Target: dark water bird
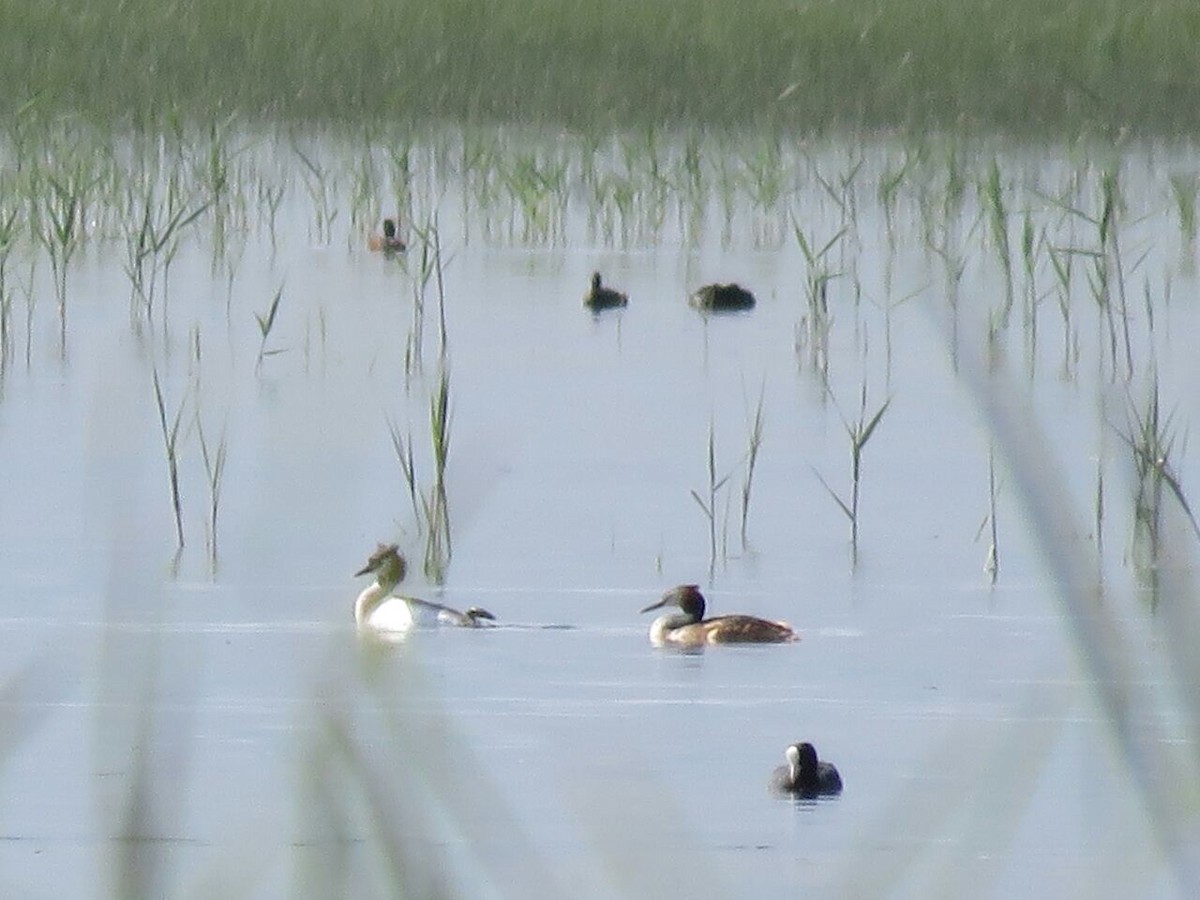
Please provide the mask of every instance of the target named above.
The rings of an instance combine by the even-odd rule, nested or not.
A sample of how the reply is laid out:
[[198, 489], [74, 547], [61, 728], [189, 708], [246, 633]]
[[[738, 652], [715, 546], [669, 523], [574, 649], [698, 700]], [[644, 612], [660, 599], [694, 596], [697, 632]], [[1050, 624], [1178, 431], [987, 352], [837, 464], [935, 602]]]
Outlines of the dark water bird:
[[372, 235], [369, 239], [369, 249], [373, 251], [389, 253], [402, 251], [406, 250], [406, 243], [398, 236], [396, 221], [390, 218], [384, 218], [382, 225], [383, 235]]
[[754, 294], [735, 283], [727, 284], [711, 284], [701, 287], [691, 295], [690, 304], [701, 311], [736, 311], [752, 309], [756, 302]]
[[438, 604], [414, 598], [393, 595], [392, 591], [403, 579], [407, 571], [406, 561], [395, 544], [380, 544], [365, 564], [354, 576], [375, 574], [375, 581], [358, 595], [354, 608], [355, 621], [361, 631], [393, 634], [405, 632], [415, 627], [446, 625], [465, 627], [486, 627], [496, 619], [489, 611], [474, 606], [463, 612]]
[[798, 636], [788, 624], [740, 614], [728, 615], [705, 619], [705, 600], [697, 585], [680, 585], [665, 592], [661, 600], [643, 609], [642, 613], [673, 605], [679, 607], [680, 612], [662, 615], [655, 619], [650, 628], [650, 640], [655, 646], [673, 645], [687, 647], [698, 647], [706, 644], [729, 643], [780, 643], [798, 640]]
[[840, 793], [843, 787], [841, 777], [832, 763], [820, 760], [812, 743], [803, 742], [790, 745], [785, 752], [788, 765], [775, 768], [770, 782], [772, 790], [778, 793], [789, 794], [805, 798], [814, 798], [821, 795], [835, 795]]
[[593, 273], [590, 289], [584, 298], [584, 306], [593, 310], [598, 310], [622, 307], [626, 306], [628, 302], [627, 294], [603, 285], [601, 275], [598, 271]]

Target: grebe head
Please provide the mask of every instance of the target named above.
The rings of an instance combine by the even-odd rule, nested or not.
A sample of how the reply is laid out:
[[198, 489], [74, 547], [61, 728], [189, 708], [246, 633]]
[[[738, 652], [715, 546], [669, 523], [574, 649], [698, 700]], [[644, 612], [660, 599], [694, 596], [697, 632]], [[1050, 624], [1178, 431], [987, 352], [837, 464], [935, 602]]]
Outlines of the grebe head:
[[776, 791], [797, 796], [803, 799], [810, 799], [822, 795], [836, 795], [842, 791], [843, 785], [840, 775], [832, 763], [820, 760], [812, 743], [803, 742], [790, 745], [785, 752], [787, 765], [776, 770], [771, 780], [772, 788]]
[[477, 624], [479, 620], [488, 620], [495, 621], [496, 617], [491, 613], [485, 609], [477, 607], [470, 607], [463, 612], [466, 618]]
[[601, 290], [602, 282], [601, 274], [597, 271], [592, 274], [592, 291], [597, 292]]
[[395, 220], [389, 218], [385, 218], [382, 225], [384, 238], [389, 240], [394, 239], [396, 235], [397, 228]]
[[665, 592], [660, 600], [641, 610], [642, 613], [672, 605], [678, 606], [690, 620], [698, 622], [703, 619], [705, 611], [705, 600], [697, 585], [689, 584], [675, 587]]
[[379, 544], [376, 550], [361, 569], [355, 573], [355, 577], [374, 573], [378, 583], [389, 588], [401, 582], [406, 575], [407, 567], [405, 560], [396, 544]]
[[813, 745], [807, 742], [790, 745], [786, 751], [786, 757], [794, 778], [798, 783], [808, 779], [816, 779], [818, 771], [818, 756]]

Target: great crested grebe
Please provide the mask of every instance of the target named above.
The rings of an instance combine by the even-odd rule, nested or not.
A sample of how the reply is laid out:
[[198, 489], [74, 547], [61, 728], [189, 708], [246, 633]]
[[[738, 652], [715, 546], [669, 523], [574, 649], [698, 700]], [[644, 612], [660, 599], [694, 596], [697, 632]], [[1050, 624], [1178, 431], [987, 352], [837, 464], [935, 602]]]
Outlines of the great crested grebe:
[[380, 544], [364, 566], [355, 575], [375, 574], [375, 581], [358, 595], [354, 608], [355, 620], [360, 630], [379, 632], [403, 632], [415, 627], [446, 625], [465, 627], [485, 627], [496, 619], [489, 611], [474, 606], [463, 612], [438, 604], [414, 598], [395, 596], [390, 593], [403, 579], [407, 570], [407, 565], [397, 546]]
[[383, 235], [371, 235], [368, 243], [370, 250], [391, 253], [406, 250], [406, 243], [398, 236], [396, 222], [390, 218], [385, 218], [382, 223]]
[[803, 742], [789, 746], [785, 752], [788, 765], [775, 768], [770, 784], [773, 791], [808, 798], [824, 795], [840, 794], [843, 786], [839, 773], [832, 763], [820, 760], [812, 743]]
[[608, 287], [604, 286], [599, 272], [594, 272], [592, 277], [591, 288], [584, 298], [584, 305], [590, 309], [597, 310], [624, 307], [628, 302], [627, 294]]
[[735, 283], [728, 284], [711, 284], [702, 287], [692, 294], [690, 300], [691, 305], [703, 311], [730, 311], [747, 310], [753, 308], [756, 302], [753, 294]]
[[682, 612], [662, 615], [653, 622], [650, 629], [650, 641], [657, 646], [674, 645], [693, 647], [711, 643], [778, 643], [794, 641], [799, 638], [787, 623], [766, 620], [752, 616], [736, 614], [704, 619], [705, 600], [697, 585], [680, 585], [665, 592], [661, 600], [643, 609], [642, 613], [672, 605], [678, 606]]

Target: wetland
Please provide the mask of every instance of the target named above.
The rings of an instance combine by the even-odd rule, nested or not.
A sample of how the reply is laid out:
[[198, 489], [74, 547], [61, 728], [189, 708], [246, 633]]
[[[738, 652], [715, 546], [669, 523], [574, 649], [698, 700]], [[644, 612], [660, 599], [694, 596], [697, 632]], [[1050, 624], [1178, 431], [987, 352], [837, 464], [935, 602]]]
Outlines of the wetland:
[[[328, 22], [316, 4], [236, 6], [223, 18], [127, 2], [108, 20], [65, 2], [5, 11], [14, 75], [0, 146], [0, 625], [5, 637], [1, 883], [7, 896], [696, 896], [1190, 895], [1197, 873], [1196, 464], [1188, 439], [1196, 411], [1198, 153], [1190, 139], [1187, 51], [1138, 54], [1193, 26], [1181, 4], [1160, 3], [1153, 16], [1106, 5], [1070, 47], [1060, 22], [992, 31], [1003, 57], [974, 71], [948, 53], [954, 103], [928, 90], [915, 35], [858, 5], [834, 23], [831, 4], [807, 4], [783, 25], [778, 4], [762, 3], [730, 25], [759, 61], [718, 42], [712, 4], [578, 14], [500, 3], [472, 41], [445, 38], [483, 5], [404, 6], [404, 28], [366, 1]], [[496, 628], [422, 630], [385, 644], [355, 634], [356, 570], [378, 542], [400, 544], [410, 564], [401, 590], [458, 609], [486, 607]], [[799, 642], [685, 652], [651, 646], [644, 609], [675, 584], [700, 584], [711, 610], [790, 622]], [[767, 786], [788, 745], [808, 741], [842, 773], [841, 796], [781, 801]], [[1032, 100], [1015, 90], [1014, 64], [1053, 46], [1074, 68]], [[878, 63], [838, 91], [802, 91], [858, 57], [831, 53], [841, 33]], [[708, 312], [688, 302], [704, 286], [731, 282], [754, 293], [753, 309]], [[517, 37], [554, 51], [531, 63], [498, 64]], [[595, 272], [627, 302], [584, 306]], [[395, 218], [405, 249], [371, 250], [384, 218]], [[33, 52], [51, 29], [78, 50], [51, 58]], [[930, 20], [963, 27], [935, 3]]]

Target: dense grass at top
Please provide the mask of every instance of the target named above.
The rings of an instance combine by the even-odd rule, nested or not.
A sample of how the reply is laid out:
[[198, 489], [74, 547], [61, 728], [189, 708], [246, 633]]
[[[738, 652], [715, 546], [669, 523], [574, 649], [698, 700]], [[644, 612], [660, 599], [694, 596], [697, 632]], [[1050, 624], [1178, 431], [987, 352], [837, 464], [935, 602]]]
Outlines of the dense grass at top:
[[3, 108], [77, 111], [104, 121], [152, 121], [175, 113], [190, 119], [224, 113], [302, 120], [435, 118], [560, 123], [584, 127], [668, 123], [734, 126], [750, 123], [810, 131], [834, 128], [965, 128], [969, 130], [1188, 133], [1200, 130], [1200, 3], [1191, 0], [738, 0], [429, 0], [16, 0], [0, 4], [0, 73]]

